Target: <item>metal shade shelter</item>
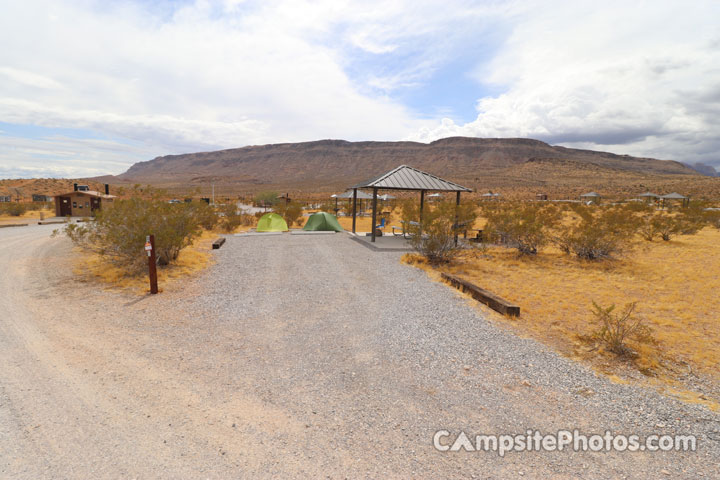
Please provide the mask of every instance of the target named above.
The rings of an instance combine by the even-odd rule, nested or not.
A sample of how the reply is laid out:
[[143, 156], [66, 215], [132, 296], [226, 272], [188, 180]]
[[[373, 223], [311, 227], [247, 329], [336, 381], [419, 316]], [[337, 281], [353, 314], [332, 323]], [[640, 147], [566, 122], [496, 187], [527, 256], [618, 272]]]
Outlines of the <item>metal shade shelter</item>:
[[[338, 199], [348, 199], [349, 203], [351, 198], [353, 200], [353, 190], [348, 190], [341, 194], [334, 194], [330, 196], [336, 200], [335, 211], [336, 215], [339, 213]], [[369, 194], [361, 191], [357, 193], [357, 198], [363, 200], [372, 200], [372, 196]]]
[[689, 204], [689, 197], [684, 196], [676, 192], [674, 192], [669, 194], [663, 195], [659, 197], [662, 201], [663, 207], [665, 204], [667, 199], [668, 200], [681, 200], [682, 202], [682, 206], [683, 208], [688, 206]]
[[650, 202], [655, 201], [660, 198], [660, 195], [653, 193], [648, 191], [639, 195], [638, 196], [637, 198], [641, 200], [645, 200], [646, 202]]
[[[349, 190], [341, 194], [336, 195], [332, 195], [331, 198], [350, 199], [354, 198], [353, 197], [353, 190]], [[357, 192], [357, 198], [360, 199], [367, 199], [369, 200], [373, 198], [372, 195], [369, 194], [365, 192], [359, 191], [361, 192]]]
[[353, 194], [353, 213], [352, 232], [356, 233], [356, 210], [358, 189], [372, 189], [372, 225], [371, 242], [375, 242], [375, 227], [377, 219], [377, 208], [378, 190], [401, 190], [420, 191], [420, 217], [421, 223], [424, 204], [424, 199], [426, 191], [439, 192], [456, 192], [456, 205], [460, 204], [460, 193], [473, 191], [468, 188], [406, 165], [402, 165], [392, 170], [374, 178], [351, 187]]

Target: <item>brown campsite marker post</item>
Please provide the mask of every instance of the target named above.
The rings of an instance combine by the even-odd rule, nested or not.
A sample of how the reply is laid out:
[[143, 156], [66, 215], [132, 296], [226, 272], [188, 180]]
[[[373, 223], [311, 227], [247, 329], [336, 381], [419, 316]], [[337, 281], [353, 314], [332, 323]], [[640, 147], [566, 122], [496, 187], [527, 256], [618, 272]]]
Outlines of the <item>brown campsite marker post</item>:
[[148, 235], [146, 238], [145, 248], [146, 252], [147, 250], [149, 271], [150, 289], [150, 294], [158, 294], [157, 276], [156, 261], [155, 248], [155, 244], [154, 235]]

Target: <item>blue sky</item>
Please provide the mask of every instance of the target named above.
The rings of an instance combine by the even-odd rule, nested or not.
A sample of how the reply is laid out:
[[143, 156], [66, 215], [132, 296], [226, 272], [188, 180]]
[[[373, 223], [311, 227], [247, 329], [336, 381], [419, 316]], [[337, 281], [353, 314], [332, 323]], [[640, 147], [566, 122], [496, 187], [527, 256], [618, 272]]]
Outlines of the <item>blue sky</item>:
[[455, 135], [486, 137], [528, 137], [568, 146], [720, 165], [720, 35], [716, 19], [720, 17], [720, 3], [711, 0], [624, 2], [537, 0], [479, 1], [212, 0], [103, 2], [94, 0], [21, 2], [0, 0], [0, 40], [5, 47], [0, 52], [0, 177], [73, 177], [121, 173], [133, 163], [162, 155], [260, 144], [324, 139], [429, 141]]

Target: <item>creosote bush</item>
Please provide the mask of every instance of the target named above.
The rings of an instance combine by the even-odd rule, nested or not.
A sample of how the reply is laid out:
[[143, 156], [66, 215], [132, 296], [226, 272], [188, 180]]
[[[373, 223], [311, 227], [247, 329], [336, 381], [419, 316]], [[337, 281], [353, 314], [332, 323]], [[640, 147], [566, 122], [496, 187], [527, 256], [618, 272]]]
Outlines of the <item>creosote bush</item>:
[[207, 212], [202, 208], [187, 204], [172, 204], [156, 199], [131, 198], [127, 200], [116, 200], [112, 207], [100, 210], [94, 220], [80, 224], [68, 223], [63, 230], [74, 243], [103, 256], [130, 273], [142, 271], [148, 259], [143, 248], [148, 234], [155, 235], [156, 255], [158, 265], [168, 265], [176, 260], [181, 250], [189, 246], [201, 231], [201, 224]]
[[602, 208], [579, 205], [572, 208], [580, 220], [571, 225], [557, 225], [554, 242], [565, 252], [574, 254], [579, 258], [589, 260], [597, 260], [610, 258], [621, 253], [629, 247], [637, 230], [637, 220], [633, 215], [621, 207]]
[[22, 203], [18, 203], [12, 202], [14, 203], [6, 203], [3, 207], [1, 213], [5, 213], [9, 215], [18, 217], [23, 215], [27, 210], [26, 205]]
[[253, 199], [253, 203], [258, 207], [265, 207], [263, 208], [271, 207], [279, 202], [278, 193], [273, 191], [265, 191], [263, 192], [259, 192]]
[[551, 237], [551, 229], [557, 224], [559, 217], [559, 211], [551, 205], [528, 203], [490, 203], [483, 208], [483, 213], [488, 221], [485, 231], [488, 238], [495, 238], [508, 245], [517, 249], [520, 255], [536, 255], [542, 247], [548, 243]]
[[592, 304], [592, 313], [599, 327], [594, 336], [603, 343], [608, 350], [618, 355], [627, 355], [632, 353], [626, 342], [629, 338], [634, 338], [640, 341], [648, 341], [651, 337], [651, 330], [642, 321], [639, 317], [633, 316], [638, 302], [627, 303], [621, 312], [615, 312], [616, 307], [614, 304], [608, 307], [602, 307], [593, 301]]
[[[415, 225], [409, 225], [408, 229], [411, 235], [410, 243], [413, 248], [427, 259], [429, 263], [434, 264], [446, 263], [452, 260], [458, 253], [458, 249], [455, 245], [455, 235], [459, 234], [465, 225], [472, 225], [476, 217], [476, 207], [471, 203], [464, 203], [457, 207], [453, 202], [442, 202], [431, 206], [425, 206], [422, 221]], [[417, 210], [411, 205], [409, 200], [402, 204], [402, 218], [419, 218], [413, 215], [419, 215], [419, 206]]]
[[277, 213], [283, 217], [289, 227], [296, 223], [300, 223], [302, 215], [302, 205], [294, 201], [287, 202], [283, 200], [279, 202], [273, 207], [273, 211]]
[[[227, 204], [218, 207], [219, 219], [219, 227], [224, 231], [229, 233], [233, 231], [239, 226], [248, 224], [247, 216], [240, 212], [235, 204]], [[256, 217], [250, 217], [253, 219]]]

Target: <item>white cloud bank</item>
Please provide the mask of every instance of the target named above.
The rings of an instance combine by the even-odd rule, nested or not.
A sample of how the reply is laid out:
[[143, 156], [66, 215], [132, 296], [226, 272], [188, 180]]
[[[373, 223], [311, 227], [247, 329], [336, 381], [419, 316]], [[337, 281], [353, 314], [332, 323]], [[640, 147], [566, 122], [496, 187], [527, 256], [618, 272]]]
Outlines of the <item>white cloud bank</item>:
[[434, 128], [425, 128], [409, 138], [428, 141], [453, 135], [488, 137], [530, 137], [564, 145], [691, 162], [704, 161], [720, 166], [720, 3], [716, 1], [683, 1], [625, 2], [523, 2], [523, 9], [514, 19], [513, 33], [492, 61], [479, 67], [476, 73], [481, 81], [504, 86], [502, 95], [481, 97], [477, 102], [478, 118], [474, 121], [459, 126], [447, 118]]
[[[71, 140], [56, 136], [33, 140], [19, 136], [0, 135], [0, 176], [24, 171], [74, 175], [122, 172], [131, 163], [163, 154], [325, 138], [428, 141], [451, 135], [488, 136], [527, 136], [567, 145], [689, 161], [719, 162], [720, 101], [720, 34], [716, 27], [720, 4], [710, 0], [633, 2], [497, 1], [484, 2], [301, 0], [194, 1], [178, 6], [172, 2], [31, 1], [0, 0], [0, 122], [96, 131], [114, 147], [91, 140]], [[450, 57], [464, 57], [476, 69], [466, 73], [477, 80], [477, 120], [461, 125], [403, 106], [398, 93], [429, 81]], [[491, 57], [464, 48], [463, 39], [492, 31], [505, 38]], [[487, 96], [488, 88], [503, 94]]]

